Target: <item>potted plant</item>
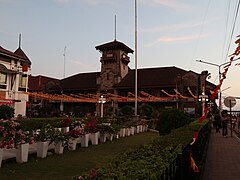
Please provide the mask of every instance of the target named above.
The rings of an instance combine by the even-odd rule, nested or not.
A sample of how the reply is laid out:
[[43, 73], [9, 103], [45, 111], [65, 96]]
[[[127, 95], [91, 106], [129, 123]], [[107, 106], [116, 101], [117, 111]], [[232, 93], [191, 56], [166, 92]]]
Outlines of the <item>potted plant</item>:
[[68, 133], [65, 133], [57, 130], [57, 132], [56, 130], [53, 136], [53, 140], [55, 144], [55, 147], [54, 152], [57, 154], [63, 154], [64, 147], [67, 145], [70, 137]]
[[44, 126], [38, 131], [36, 131], [35, 136], [34, 134], [37, 144], [37, 157], [44, 158], [47, 156], [48, 148], [50, 143], [53, 142], [53, 136], [55, 132], [54, 128], [49, 124], [48, 124]]
[[147, 121], [141, 120], [138, 122], [138, 124], [140, 127], [139, 131], [142, 132], [143, 132], [147, 131], [147, 127], [146, 122]]
[[6, 148], [13, 148], [14, 146], [14, 141], [16, 133], [17, 130], [20, 129], [20, 124], [12, 120], [0, 120], [0, 168], [1, 166], [3, 153], [3, 149]]
[[60, 126], [61, 126], [63, 132], [65, 133], [69, 131], [69, 127], [70, 127], [72, 123], [72, 119], [68, 117], [64, 117], [60, 122]]
[[82, 119], [72, 119], [70, 126], [70, 130], [71, 130], [77, 127], [77, 128], [81, 128], [83, 123]]
[[112, 127], [110, 123], [104, 123], [97, 125], [97, 128], [100, 132], [100, 142], [106, 142], [107, 137], [111, 142], [113, 138], [113, 136], [115, 132], [114, 128]]
[[87, 119], [86, 125], [84, 127], [84, 131], [88, 133], [90, 133], [90, 138], [92, 145], [97, 145], [98, 143], [98, 139], [100, 135], [98, 128], [97, 130], [96, 122], [96, 118], [92, 117], [89, 116]]
[[88, 145], [90, 137], [90, 133], [88, 133], [87, 130], [86, 132], [84, 127], [86, 126], [83, 126], [83, 133], [80, 139], [81, 147], [88, 147]]
[[31, 145], [34, 141], [33, 133], [29, 131], [24, 131], [21, 129], [17, 131], [15, 135], [14, 142], [16, 149], [16, 161], [19, 163], [23, 163], [28, 161], [29, 145], [30, 143]]
[[111, 126], [113, 127], [115, 134], [114, 132], [114, 136], [117, 140], [120, 136], [120, 130], [123, 126], [119, 124], [112, 124]]
[[83, 128], [77, 127], [75, 127], [75, 128], [69, 131], [68, 133], [70, 137], [68, 144], [68, 149], [71, 150], [75, 150], [76, 148], [77, 143], [81, 141], [80, 138], [82, 134], [83, 136]]

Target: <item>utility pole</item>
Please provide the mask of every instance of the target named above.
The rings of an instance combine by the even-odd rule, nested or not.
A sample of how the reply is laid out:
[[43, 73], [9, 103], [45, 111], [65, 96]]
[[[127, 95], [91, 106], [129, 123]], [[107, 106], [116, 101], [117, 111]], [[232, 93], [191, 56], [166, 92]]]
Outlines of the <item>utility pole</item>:
[[138, 103], [137, 99], [138, 95], [138, 86], [137, 82], [138, 78], [137, 69], [137, 57], [138, 53], [137, 48], [137, 0], [135, 0], [135, 116], [137, 119], [138, 112], [137, 114]]
[[64, 65], [63, 78], [65, 78], [65, 68], [66, 54], [66, 45], [64, 48], [64, 55], [63, 53], [64, 61]]
[[[218, 67], [219, 80], [219, 84], [220, 84], [222, 72], [221, 74], [221, 67], [230, 63], [230, 62], [226, 62], [221, 64], [217, 64], [205, 61], [199, 60], [195, 60], [198, 62], [214, 66]], [[222, 106], [222, 93], [221, 88], [220, 86], [219, 93], [219, 112], [221, 116]], [[240, 59], [240, 58], [236, 58], [238, 59], [235, 59], [231, 62], [236, 61]]]

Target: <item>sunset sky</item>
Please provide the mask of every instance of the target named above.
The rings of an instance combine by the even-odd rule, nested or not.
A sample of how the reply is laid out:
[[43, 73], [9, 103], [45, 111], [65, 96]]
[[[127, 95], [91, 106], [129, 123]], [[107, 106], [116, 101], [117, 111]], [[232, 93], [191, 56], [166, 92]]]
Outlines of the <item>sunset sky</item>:
[[[117, 40], [123, 42], [134, 50], [134, 0], [18, 0], [0, 0], [0, 20], [1, 24], [0, 33], [0, 46], [9, 50], [14, 51], [18, 48], [18, 37], [21, 32], [22, 40], [21, 46], [24, 51], [32, 62], [32, 75], [42, 75], [62, 79], [64, 74], [64, 48], [66, 46], [65, 77], [80, 73], [98, 71], [100, 71], [100, 58], [101, 54], [95, 50], [95, 46], [114, 40], [115, 28], [115, 14], [117, 17]], [[227, 53], [231, 54], [236, 47], [234, 43], [236, 36], [240, 34], [240, 17], [237, 18], [236, 25], [233, 35], [232, 41], [230, 43], [231, 32], [237, 4], [237, 0], [138, 0], [138, 67], [142, 68], [174, 66], [199, 73], [204, 70], [208, 70], [211, 74], [210, 81], [216, 84], [218, 83], [218, 68], [216, 67], [196, 62], [197, 59], [214, 63], [221, 64], [227, 61]], [[225, 96], [240, 96], [240, 67], [233, 64], [223, 85], [223, 89], [228, 88], [223, 94]], [[134, 53], [131, 57], [130, 68], [134, 68]], [[230, 49], [227, 51], [229, 45]]]

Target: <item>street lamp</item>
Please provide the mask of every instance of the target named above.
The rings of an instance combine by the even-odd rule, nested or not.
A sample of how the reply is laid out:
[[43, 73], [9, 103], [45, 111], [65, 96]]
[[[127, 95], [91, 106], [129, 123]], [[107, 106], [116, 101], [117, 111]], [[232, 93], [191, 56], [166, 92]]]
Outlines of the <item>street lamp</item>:
[[199, 94], [199, 99], [198, 99], [201, 103], [202, 101], [202, 116], [206, 115], [205, 114], [205, 105], [208, 100], [209, 100], [207, 95], [205, 95], [205, 91], [204, 90], [200, 96]]
[[103, 104], [106, 103], [106, 98], [105, 98], [101, 95], [99, 99], [98, 103], [100, 103], [101, 107], [101, 119], [103, 116]]
[[208, 102], [208, 97], [205, 93], [205, 88], [206, 78], [211, 74], [207, 72], [209, 71], [203, 71], [201, 72], [202, 80], [202, 86], [201, 84], [202, 88], [202, 92], [200, 96], [199, 94], [199, 101], [202, 102], [202, 116], [206, 115], [205, 114], [205, 107], [207, 100]]
[[[198, 62], [203, 63], [214, 66], [218, 67], [219, 79], [219, 83], [220, 85], [221, 77], [221, 67], [225, 65], [230, 63], [231, 62], [226, 62], [221, 64], [217, 64], [213, 63], [200, 60], [195, 60]], [[219, 113], [221, 113], [222, 107], [221, 99], [222, 97], [222, 93], [221, 88], [220, 86], [219, 93]], [[240, 58], [239, 58], [232, 60], [232, 62], [235, 61], [239, 60]]]

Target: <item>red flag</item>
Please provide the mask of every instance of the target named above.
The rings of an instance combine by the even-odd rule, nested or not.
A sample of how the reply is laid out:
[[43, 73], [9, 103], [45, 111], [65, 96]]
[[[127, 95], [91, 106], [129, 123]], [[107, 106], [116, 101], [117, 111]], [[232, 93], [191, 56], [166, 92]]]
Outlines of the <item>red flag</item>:
[[196, 173], [200, 172], [200, 171], [195, 162], [195, 161], [192, 156], [192, 152], [190, 152], [190, 165], [194, 172], [196, 172]]
[[198, 133], [200, 132], [195, 132], [194, 134], [193, 141], [189, 144], [192, 145], [195, 143], [195, 142], [198, 136]]

